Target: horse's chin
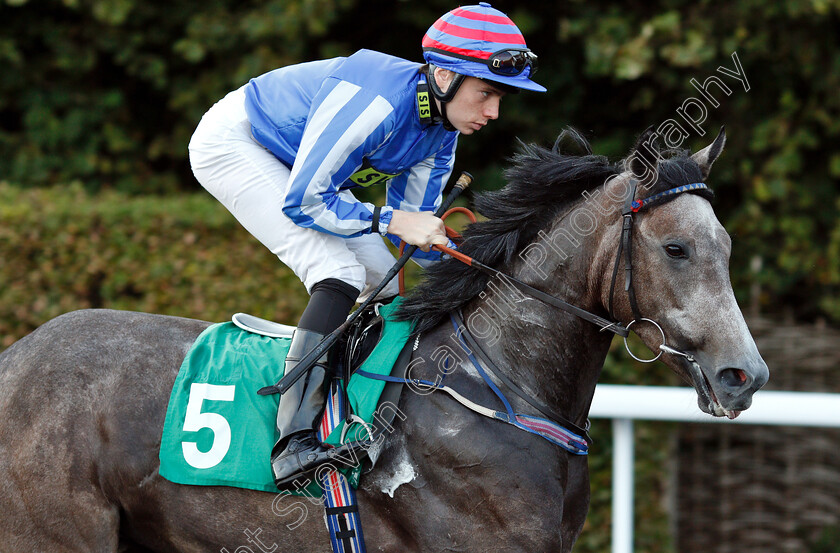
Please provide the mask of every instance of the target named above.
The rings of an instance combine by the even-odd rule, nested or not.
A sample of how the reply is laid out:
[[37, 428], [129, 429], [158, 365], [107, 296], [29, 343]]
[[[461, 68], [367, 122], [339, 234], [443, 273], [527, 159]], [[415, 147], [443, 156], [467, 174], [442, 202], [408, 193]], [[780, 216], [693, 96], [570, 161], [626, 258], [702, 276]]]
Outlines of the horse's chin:
[[695, 361], [689, 361], [691, 378], [698, 397], [698, 406], [704, 412], [710, 415], [718, 417], [726, 417], [731, 420], [737, 418], [742, 411], [738, 410], [728, 409], [721, 404], [711, 386], [710, 382], [703, 372], [702, 367]]

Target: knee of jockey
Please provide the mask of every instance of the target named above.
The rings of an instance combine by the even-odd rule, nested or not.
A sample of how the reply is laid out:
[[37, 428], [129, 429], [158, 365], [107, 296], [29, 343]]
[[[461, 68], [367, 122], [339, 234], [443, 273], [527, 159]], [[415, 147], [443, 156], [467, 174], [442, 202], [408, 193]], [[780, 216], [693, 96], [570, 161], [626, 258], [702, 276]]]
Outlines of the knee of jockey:
[[309, 302], [298, 324], [299, 328], [314, 331], [325, 335], [330, 333], [343, 323], [357, 299], [361, 291], [357, 288], [345, 282], [335, 278], [327, 278], [311, 286]]

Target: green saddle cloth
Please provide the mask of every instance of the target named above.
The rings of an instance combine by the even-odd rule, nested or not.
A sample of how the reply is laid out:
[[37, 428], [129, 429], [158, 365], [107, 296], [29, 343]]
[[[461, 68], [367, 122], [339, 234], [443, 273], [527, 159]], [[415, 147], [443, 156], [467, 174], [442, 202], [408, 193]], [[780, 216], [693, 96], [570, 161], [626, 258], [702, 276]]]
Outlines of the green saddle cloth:
[[[285, 358], [291, 339], [266, 337], [244, 331], [230, 322], [210, 325], [196, 340], [183, 362], [171, 393], [163, 430], [159, 458], [161, 476], [175, 483], [194, 485], [220, 485], [272, 492], [277, 492], [270, 466], [270, 452], [277, 438], [275, 425], [279, 395], [259, 396], [256, 390], [275, 383], [283, 375]], [[370, 373], [389, 375], [411, 332], [411, 323], [394, 321], [390, 317], [401, 301], [398, 297], [394, 302], [382, 307], [379, 312], [385, 320], [382, 339], [360, 368]], [[353, 374], [348, 385], [348, 397], [354, 413], [370, 424], [373, 419], [385, 382]], [[359, 439], [366, 435], [361, 424], [352, 424], [344, 440]], [[356, 488], [361, 467], [341, 469]], [[339, 445], [343, 422], [324, 441], [334, 445]], [[314, 482], [304, 494], [321, 496], [320, 490]]]

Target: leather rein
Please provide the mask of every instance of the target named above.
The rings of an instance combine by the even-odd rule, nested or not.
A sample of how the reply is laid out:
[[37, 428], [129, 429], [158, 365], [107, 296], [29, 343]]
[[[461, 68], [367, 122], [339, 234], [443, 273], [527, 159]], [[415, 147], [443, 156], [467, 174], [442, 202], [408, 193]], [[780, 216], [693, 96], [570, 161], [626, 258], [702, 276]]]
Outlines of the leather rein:
[[[632, 243], [632, 234], [635, 214], [670, 201], [683, 193], [699, 193], [708, 196], [713, 193], [705, 183], [700, 182], [684, 185], [661, 192], [640, 200], [635, 199], [637, 184], [636, 179], [631, 178], [622, 210], [623, 223], [617, 252], [613, 268], [609, 296], [609, 320], [540, 290], [512, 276], [484, 264], [452, 248], [437, 245], [433, 248], [490, 276], [499, 278], [513, 285], [530, 296], [598, 326], [601, 331], [609, 331], [623, 337], [628, 353], [637, 361], [649, 363], [658, 359], [664, 352], [684, 357], [691, 362], [695, 361], [691, 355], [667, 346], [664, 333], [661, 327], [653, 320], [643, 317], [639, 309], [633, 284]], [[641, 359], [631, 352], [627, 342], [631, 326], [642, 321], [652, 323], [660, 332], [662, 340], [657, 356], [652, 359]], [[628, 296], [634, 318], [626, 327], [616, 320], [614, 312], [614, 299], [617, 276], [623, 258], [625, 276], [624, 289]]]
[[[632, 234], [635, 214], [674, 199], [681, 193], [698, 193], [708, 195], [712, 193], [705, 183], [692, 183], [664, 191], [641, 200], [635, 200], [637, 181], [631, 178], [622, 211], [623, 223], [611, 279], [609, 298], [609, 315], [612, 320], [608, 320], [531, 286], [518, 279], [475, 260], [459, 251], [443, 246], [433, 246], [438, 250], [488, 275], [506, 280], [530, 296], [599, 326], [601, 331], [607, 330], [623, 337], [629, 354], [639, 362], [653, 362], [665, 352], [686, 358], [690, 362], [695, 361], [691, 355], [667, 346], [663, 330], [656, 322], [641, 315], [633, 286], [632, 269]], [[497, 387], [489, 379], [482, 366], [486, 367], [500, 382], [544, 416], [543, 423], [553, 425], [555, 438], [545, 436], [545, 432], [536, 432], [574, 454], [585, 455], [591, 442], [587, 432], [589, 423], [581, 427], [529, 395], [499, 369], [468, 330], [459, 313], [453, 312], [451, 316], [459, 342], [482, 377], [506, 406], [507, 416], [497, 411], [492, 416], [533, 432], [533, 430], [519, 423], [525, 418], [514, 413], [508, 401]], [[627, 343], [630, 327], [640, 321], [652, 323], [661, 333], [662, 341], [658, 355], [650, 360], [640, 359], [631, 352]], [[623, 258], [625, 269], [625, 279], [624, 288], [628, 296], [634, 319], [626, 326], [615, 320], [613, 300], [618, 272]], [[445, 388], [429, 383], [430, 387]], [[558, 434], [562, 434], [560, 442], [556, 438]]]

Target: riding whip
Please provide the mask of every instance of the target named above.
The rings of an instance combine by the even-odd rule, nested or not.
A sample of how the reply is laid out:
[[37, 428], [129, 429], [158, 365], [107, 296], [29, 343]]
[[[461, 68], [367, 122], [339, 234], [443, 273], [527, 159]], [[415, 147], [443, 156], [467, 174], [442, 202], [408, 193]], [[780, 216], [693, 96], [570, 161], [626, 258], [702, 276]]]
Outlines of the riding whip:
[[[411, 244], [404, 252], [364, 303], [348, 317], [346, 321], [323, 339], [319, 344], [300, 360], [296, 366], [287, 374], [282, 377], [275, 385], [264, 387], [257, 391], [259, 395], [283, 394], [301, 377], [306, 373], [339, 338], [360, 314], [373, 302], [376, 297], [399, 272], [415, 252], [418, 246]], [[454, 201], [473, 181], [472, 175], [463, 171], [452, 190], [435, 213], [435, 216], [440, 218], [449, 208]]]

